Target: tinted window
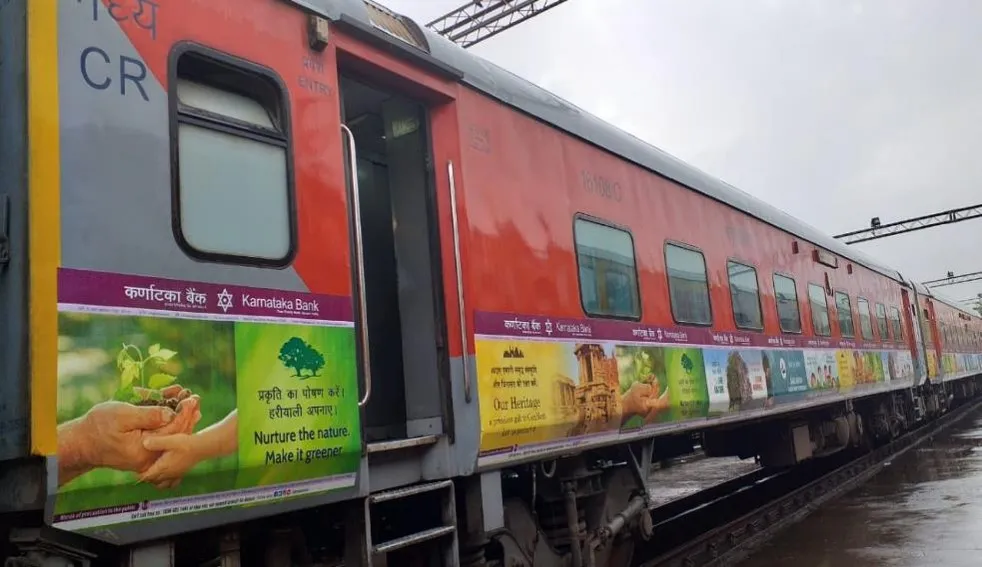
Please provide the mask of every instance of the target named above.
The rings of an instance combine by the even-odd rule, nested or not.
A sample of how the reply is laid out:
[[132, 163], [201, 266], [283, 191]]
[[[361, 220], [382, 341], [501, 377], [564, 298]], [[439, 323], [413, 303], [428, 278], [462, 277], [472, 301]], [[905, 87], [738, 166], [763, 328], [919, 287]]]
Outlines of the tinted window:
[[855, 334], [853, 314], [851, 310], [851, 302], [849, 296], [842, 292], [835, 292], [835, 298], [837, 315], [841, 336], [845, 338], [854, 338]]
[[669, 282], [671, 304], [673, 316], [677, 322], [704, 325], [712, 324], [712, 320], [707, 273], [704, 256], [698, 251], [671, 244], [666, 244], [666, 263]]
[[816, 335], [825, 336], [830, 336], [831, 332], [828, 308], [824, 288], [815, 284], [809, 284], [808, 289], [808, 295], [813, 321], [813, 328]]
[[877, 302], [876, 307], [876, 315], [880, 339], [884, 341], [888, 340], [889, 336], [889, 332], [885, 306]]
[[792, 278], [776, 274], [774, 274], [774, 282], [775, 296], [781, 329], [783, 332], [794, 333], [801, 333], [801, 327], [800, 313], [795, 282]]
[[727, 267], [735, 325], [739, 328], [755, 330], [761, 330], [763, 327], [758, 284], [756, 269], [751, 266], [728, 260]]
[[862, 337], [865, 340], [873, 340], [873, 333], [872, 322], [869, 309], [869, 304], [867, 300], [863, 298], [858, 298], [858, 307]]
[[626, 231], [577, 217], [574, 223], [574, 233], [580, 276], [581, 297], [584, 309], [588, 315], [613, 317], [636, 318], [640, 316], [640, 305], [633, 242], [630, 234]]
[[903, 329], [901, 323], [900, 313], [897, 307], [892, 307], [890, 313], [890, 322], [893, 332], [893, 339], [898, 342], [903, 340]]

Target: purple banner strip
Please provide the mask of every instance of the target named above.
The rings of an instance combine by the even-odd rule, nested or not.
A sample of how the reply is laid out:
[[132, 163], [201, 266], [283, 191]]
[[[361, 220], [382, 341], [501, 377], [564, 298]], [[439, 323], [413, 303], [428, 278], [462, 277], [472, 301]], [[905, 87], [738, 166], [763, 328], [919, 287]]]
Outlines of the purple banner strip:
[[69, 269], [61, 268], [58, 275], [58, 303], [115, 308], [144, 309], [229, 317], [264, 317], [300, 320], [353, 322], [350, 298], [338, 296], [177, 280], [171, 279]]
[[612, 341], [659, 344], [674, 344], [737, 347], [786, 348], [907, 349], [903, 343], [862, 343], [855, 341], [832, 338], [785, 335], [771, 335], [741, 331], [718, 331], [707, 328], [693, 327], [665, 327], [625, 321], [558, 318], [538, 315], [507, 314], [476, 311], [475, 316], [475, 329], [477, 334], [516, 337], [574, 340]]

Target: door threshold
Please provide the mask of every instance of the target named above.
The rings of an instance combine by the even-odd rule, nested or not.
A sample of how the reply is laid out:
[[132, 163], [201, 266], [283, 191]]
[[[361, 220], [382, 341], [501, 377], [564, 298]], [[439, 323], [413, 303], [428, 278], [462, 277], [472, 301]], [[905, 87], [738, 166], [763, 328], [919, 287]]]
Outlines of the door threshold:
[[442, 435], [425, 435], [423, 436], [392, 440], [369, 443], [367, 446], [367, 453], [369, 454], [401, 450], [422, 446], [435, 445], [439, 440]]

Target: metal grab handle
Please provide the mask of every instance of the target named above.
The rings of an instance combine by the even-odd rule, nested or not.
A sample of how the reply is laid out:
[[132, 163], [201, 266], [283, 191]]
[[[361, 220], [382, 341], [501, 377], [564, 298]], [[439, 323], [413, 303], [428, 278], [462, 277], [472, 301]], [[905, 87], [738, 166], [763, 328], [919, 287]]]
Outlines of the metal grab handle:
[[359, 407], [365, 406], [370, 398], [372, 391], [372, 382], [367, 314], [367, 303], [365, 287], [365, 275], [363, 241], [360, 207], [360, 194], [357, 170], [357, 158], [355, 140], [352, 132], [345, 124], [341, 124], [341, 129], [348, 141], [349, 149], [348, 153], [351, 182], [351, 196], [354, 215], [355, 251], [356, 272], [358, 285], [359, 327], [363, 352], [365, 387], [364, 397], [358, 403]]
[[459, 308], [459, 318], [462, 352], [465, 402], [470, 403], [472, 398], [471, 389], [471, 381], [467, 359], [467, 347], [466, 314], [464, 298], [464, 289], [461, 262], [459, 228], [456, 187], [453, 162], [449, 160], [447, 165], [449, 181], [451, 206], [455, 263], [458, 302]]

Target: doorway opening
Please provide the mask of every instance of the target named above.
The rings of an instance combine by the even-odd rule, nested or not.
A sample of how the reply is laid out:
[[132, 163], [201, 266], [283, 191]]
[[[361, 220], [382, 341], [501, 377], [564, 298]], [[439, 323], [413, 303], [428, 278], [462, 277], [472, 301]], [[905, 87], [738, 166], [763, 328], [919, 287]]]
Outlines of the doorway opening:
[[367, 319], [373, 391], [365, 410], [365, 430], [368, 443], [443, 434], [443, 370], [447, 368], [439, 255], [439, 245], [431, 167], [427, 109], [422, 104], [348, 75], [340, 76], [342, 120], [354, 134], [360, 199], [354, 206], [362, 221]]

